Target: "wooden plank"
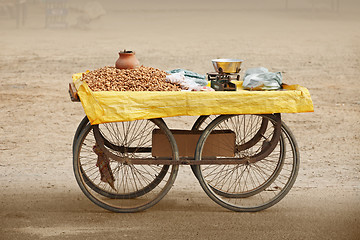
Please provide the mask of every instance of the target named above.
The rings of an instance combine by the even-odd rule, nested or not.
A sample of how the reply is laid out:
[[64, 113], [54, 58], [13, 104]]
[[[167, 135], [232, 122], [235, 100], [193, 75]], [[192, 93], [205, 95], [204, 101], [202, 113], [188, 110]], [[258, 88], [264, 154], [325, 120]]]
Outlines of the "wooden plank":
[[[215, 156], [230, 157], [234, 157], [235, 151], [235, 141], [236, 137], [234, 132], [230, 130], [216, 130], [211, 132], [205, 144], [203, 149], [202, 156]], [[185, 130], [177, 130], [171, 129], [172, 134], [173, 134], [177, 144], [179, 152], [179, 156], [184, 157], [190, 157], [194, 158], [195, 149], [199, 138], [203, 131]], [[159, 129], [155, 129], [152, 133], [152, 155], [156, 157], [166, 157], [172, 155], [172, 151], [171, 146], [164, 133]]]
[[75, 87], [74, 83], [69, 83], [69, 92], [71, 100], [71, 101], [76, 102], [80, 102], [79, 96], [78, 96], [76, 87]]

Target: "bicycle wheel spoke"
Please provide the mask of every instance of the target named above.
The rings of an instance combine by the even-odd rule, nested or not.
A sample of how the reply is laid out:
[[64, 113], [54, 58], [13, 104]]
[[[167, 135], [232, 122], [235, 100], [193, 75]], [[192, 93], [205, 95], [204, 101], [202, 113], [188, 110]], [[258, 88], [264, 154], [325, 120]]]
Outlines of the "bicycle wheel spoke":
[[[94, 151], [94, 147], [97, 143], [93, 132], [93, 128], [97, 128], [103, 141], [105, 149], [115, 155], [121, 157], [134, 159], [141, 158], [146, 158], [153, 159], [151, 152], [144, 152], [143, 149], [151, 149], [152, 145], [152, 131], [156, 128], [160, 128], [168, 136], [171, 134], [164, 122], [160, 120], [136, 120], [138, 121], [126, 122], [107, 123], [93, 126], [89, 124], [81, 131], [74, 147], [74, 170], [75, 176], [81, 189], [89, 199], [99, 206], [111, 211], [118, 212], [134, 212], [144, 210], [154, 205], [164, 197], [171, 187], [175, 179], [178, 170], [178, 166], [173, 166], [161, 165], [157, 166], [149, 165], [133, 165], [120, 162], [105, 155], [97, 155]], [[170, 145], [174, 151], [175, 148], [175, 142], [168, 137]]]
[[[235, 211], [257, 211], [265, 209], [273, 205], [279, 201], [288, 193], [294, 182], [297, 174], [299, 162], [299, 157], [295, 140], [287, 126], [282, 122], [280, 138], [273, 151], [262, 159], [254, 162], [250, 162], [246, 164], [232, 165], [198, 165], [196, 170], [200, 184], [204, 190], [214, 201], [222, 206]], [[275, 136], [275, 130], [278, 119], [272, 115], [231, 115], [216, 117], [205, 129], [199, 140], [200, 144], [198, 144], [196, 151], [195, 159], [201, 161], [203, 148], [206, 144], [207, 139], [213, 131], [231, 131], [236, 134], [236, 146], [246, 146], [247, 148], [235, 153], [235, 156], [243, 159], [250, 158], [262, 152]]]

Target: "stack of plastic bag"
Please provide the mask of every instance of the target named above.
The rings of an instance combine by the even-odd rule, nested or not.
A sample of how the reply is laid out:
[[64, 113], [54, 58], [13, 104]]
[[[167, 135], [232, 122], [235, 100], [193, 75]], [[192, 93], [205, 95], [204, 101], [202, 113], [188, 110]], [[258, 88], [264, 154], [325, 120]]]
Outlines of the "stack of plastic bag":
[[183, 73], [183, 74], [185, 77], [186, 78], [193, 81], [199, 85], [201, 86], [205, 86], [209, 83], [208, 82], [205, 75], [203, 75], [187, 70], [178, 68], [178, 69], [171, 70], [166, 72], [170, 74], [179, 73]]
[[205, 76], [186, 70], [180, 69], [176, 69], [174, 70], [168, 71], [166, 72], [171, 74], [166, 76], [166, 81], [173, 83], [179, 84], [184, 91], [215, 91], [211, 88], [206, 86], [208, 82], [205, 77]]
[[245, 72], [243, 84], [243, 88], [247, 90], [277, 90], [282, 88], [282, 77], [281, 72], [275, 72], [277, 73], [269, 72], [267, 68], [261, 67], [257, 68], [253, 68], [249, 69]]

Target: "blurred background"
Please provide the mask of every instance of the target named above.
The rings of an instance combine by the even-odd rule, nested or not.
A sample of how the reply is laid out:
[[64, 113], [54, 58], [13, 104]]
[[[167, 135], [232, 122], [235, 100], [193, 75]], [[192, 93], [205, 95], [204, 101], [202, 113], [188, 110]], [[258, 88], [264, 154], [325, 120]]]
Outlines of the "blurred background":
[[[220, 1], [210, 0], [195, 1], [187, 0], [180, 1], [172, 0], [123, 0], [119, 1], [111, 0], [96, 1], [82, 0], [0, 0], [0, 32], [4, 36], [1, 49], [4, 55], [8, 49], [6, 40], [15, 41], [25, 38], [29, 48], [43, 50], [50, 47], [55, 59], [60, 46], [62, 56], [68, 51], [74, 52], [73, 48], [86, 48], [92, 54], [84, 54], [84, 58], [89, 58], [82, 67], [94, 68], [101, 66], [93, 64], [99, 57], [104, 65], [114, 64], [103, 58], [112, 56], [113, 60], [121, 49], [126, 48], [136, 51], [142, 63], [146, 65], [150, 64], [162, 68], [174, 68], [169, 63], [179, 64], [181, 60], [193, 70], [203, 72], [209, 70], [199, 63], [214, 57], [246, 58], [245, 67], [254, 56], [249, 56], [249, 50], [257, 49], [256, 55], [272, 49], [272, 62], [287, 49], [292, 50], [293, 46], [301, 44], [306, 48], [312, 47], [323, 47], [316, 38], [340, 36], [342, 30], [348, 30], [349, 34], [354, 34], [350, 29], [360, 14], [360, 1], [354, 0], [227, 0]], [[200, 61], [195, 62], [187, 58], [188, 54], [202, 57]], [[198, 44], [211, 46], [211, 50], [202, 50]], [[305, 44], [298, 41], [305, 38], [309, 41]], [[262, 39], [255, 43], [250, 38]], [[302, 54], [303, 48], [294, 54]], [[99, 50], [102, 54], [93, 54]], [[263, 64], [256, 62], [250, 65]], [[60, 45], [54, 43], [60, 40]], [[49, 47], [47, 43], [54, 44]]]
[[[0, 0], [0, 234], [5, 239], [26, 239], [30, 236], [75, 239], [97, 233], [98, 239], [111, 235], [114, 239], [125, 234], [160, 237], [166, 239], [174, 239], [174, 231], [179, 235], [178, 239], [200, 239], [197, 234], [203, 234], [203, 240], [217, 235], [218, 239], [236, 239], [240, 232], [245, 238], [258, 239], [281, 236], [286, 239], [359, 239], [360, 181], [360, 4], [359, 0], [128, 0], [102, 0], [96, 1], [74, 0]], [[68, 84], [72, 79], [72, 74], [114, 65], [120, 50], [134, 50], [141, 65], [167, 70], [181, 68], [204, 74], [213, 70], [211, 58], [244, 58], [241, 74], [248, 68], [261, 66], [281, 73], [286, 84], [299, 84], [308, 88], [314, 103], [315, 113], [283, 114], [282, 118], [292, 130], [297, 140], [301, 155], [300, 171], [296, 183], [284, 200], [269, 210], [256, 214], [241, 214], [222, 211], [204, 194], [188, 167], [181, 170], [173, 188], [154, 210], [132, 215], [109, 214], [91, 203], [82, 193], [75, 180], [72, 167], [72, 142], [75, 131], [84, 114], [81, 104], [71, 102], [68, 93]], [[169, 126], [192, 126], [187, 118], [165, 119]]]
[[[46, 28], [65, 28], [72, 27], [85, 28], [97, 25], [94, 23], [102, 18], [105, 24], [106, 15], [115, 13], [120, 14], [123, 12], [146, 12], [154, 10], [161, 12], [166, 11], [174, 12], [187, 10], [198, 11], [265, 11], [275, 11], [288, 12], [300, 10], [306, 12], [327, 13], [331, 16], [337, 13], [359, 13], [360, 2], [356, 0], [256, 0], [225, 0], [220, 2], [213, 0], [200, 1], [154, 0], [150, 1], [142, 0], [120, 0], [122, 1], [110, 0], [94, 1], [86, 0], [0, 0], [0, 10], [1, 22], [9, 28], [17, 27]], [[107, 28], [112, 26], [107, 22]]]

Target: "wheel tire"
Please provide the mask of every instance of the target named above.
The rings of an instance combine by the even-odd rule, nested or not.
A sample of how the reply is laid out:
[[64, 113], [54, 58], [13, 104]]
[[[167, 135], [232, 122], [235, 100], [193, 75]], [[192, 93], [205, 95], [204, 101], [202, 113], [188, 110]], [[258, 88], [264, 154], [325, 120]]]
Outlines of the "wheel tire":
[[[128, 194], [125, 195], [121, 194], [115, 194], [102, 188], [95, 184], [89, 178], [82, 168], [80, 165], [80, 171], [84, 180], [85, 183], [93, 190], [99, 194], [100, 194], [106, 197], [115, 199], [120, 198], [134, 198], [147, 193], [157, 186], [165, 176], [170, 166], [166, 165], [165, 164], [159, 173], [159, 174], [154, 180], [153, 182], [152, 182], [142, 189], [138, 191]], [[86, 126], [89, 122], [89, 121], [86, 115], [79, 125], [75, 134], [73, 142], [73, 152], [74, 152], [76, 142], [81, 132]], [[106, 146], [114, 150], [119, 147], [113, 144], [103, 136], [102, 136]]]
[[[197, 165], [195, 170], [197, 174], [199, 182], [203, 189], [210, 198], [220, 205], [228, 209], [235, 211], [259, 211], [272, 206], [281, 200], [289, 191], [295, 182], [299, 167], [300, 158], [296, 141], [293, 135], [287, 126], [282, 121], [281, 128], [281, 134], [279, 142], [271, 154], [267, 156], [263, 159], [254, 163], [233, 165]], [[202, 152], [207, 139], [212, 131], [222, 129], [224, 125], [228, 129], [235, 130], [237, 141], [240, 127], [236, 125], [234, 129], [230, 127], [230, 121], [237, 122], [236, 119], [243, 116], [239, 115], [219, 116], [208, 125], [199, 139], [195, 154], [195, 161], [201, 161], [202, 157]], [[247, 116], [261, 119], [266, 118], [271, 122], [277, 121], [274, 115], [245, 115]], [[248, 153], [244, 152], [238, 154], [240, 155], [249, 154], [250, 157], [256, 154], [254, 148], [264, 143], [259, 142], [258, 144], [248, 149]]]
[[[93, 152], [92, 148], [96, 143], [93, 133], [94, 126], [88, 124], [83, 129], [79, 135], [74, 148], [74, 152], [73, 165], [75, 177], [83, 193], [93, 202], [97, 205], [110, 211], [117, 212], [135, 212], [144, 210], [158, 203], [166, 194], [174, 183], [178, 169], [177, 165], [168, 166], [166, 165], [139, 165], [125, 164], [110, 159], [109, 165], [116, 184], [114, 189], [107, 183], [101, 181], [101, 175], [96, 165], [99, 157]], [[153, 120], [139, 120], [130, 122], [112, 123], [117, 126], [107, 130], [112, 137], [113, 144], [117, 145], [126, 144], [134, 144], [135, 140], [138, 145], [146, 143], [151, 148], [151, 134], [153, 129], [160, 128], [167, 137], [173, 153], [172, 159], [178, 159], [178, 149], [174, 138], [164, 122], [160, 119]], [[143, 158], [145, 153], [139, 153], [135, 152], [129, 153], [121, 153], [114, 151], [117, 154], [124, 154], [135, 159], [139, 154]], [[151, 153], [146, 153], [148, 158], [153, 159]], [[144, 131], [139, 130], [142, 125]], [[124, 142], [126, 137], [127, 143]]]

